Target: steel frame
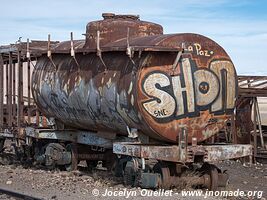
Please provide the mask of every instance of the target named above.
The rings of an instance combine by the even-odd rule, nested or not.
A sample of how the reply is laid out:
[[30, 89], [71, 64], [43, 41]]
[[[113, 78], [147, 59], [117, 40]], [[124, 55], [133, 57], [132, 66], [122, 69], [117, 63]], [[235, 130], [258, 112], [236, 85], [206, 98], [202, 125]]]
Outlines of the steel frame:
[[55, 140], [73, 142], [73, 143], [82, 144], [101, 147], [108, 149], [111, 149], [113, 141], [119, 141], [124, 142], [128, 141], [133, 141], [132, 139], [125, 137], [117, 137], [113, 139], [115, 140], [105, 138], [95, 132], [86, 131], [72, 130], [63, 130], [43, 129], [36, 129], [31, 127], [27, 127], [26, 129], [25, 127], [26, 136], [26, 140], [29, 144], [30, 143], [30, 139], [44, 139]]
[[227, 144], [217, 145], [204, 145], [188, 146], [186, 152], [181, 152], [179, 145], [170, 145], [166, 146], [160, 145], [142, 144], [138, 143], [113, 143], [113, 153], [120, 155], [124, 155], [148, 159], [153, 159], [172, 162], [192, 163], [194, 162], [194, 158], [198, 156], [202, 156], [204, 162], [212, 162], [210, 163], [226, 160], [244, 157], [248, 156], [252, 159], [253, 151], [252, 145], [231, 145]]
[[[0, 132], [4, 133], [7, 130], [15, 134], [13, 136], [18, 138], [23, 137], [23, 129], [26, 125], [30, 123], [31, 119], [31, 107], [35, 107], [35, 105], [31, 99], [31, 68], [33, 64], [32, 61], [36, 61], [41, 55], [47, 51], [47, 41], [28, 41], [26, 42], [16, 42], [16, 44], [12, 44], [4, 46], [0, 46]], [[26, 107], [28, 107], [27, 114], [29, 119], [26, 119], [23, 112]], [[27, 85], [27, 91], [23, 93], [23, 86], [25, 84]], [[27, 76], [24, 84], [23, 71], [25, 71]], [[59, 42], [51, 42], [52, 46]]]

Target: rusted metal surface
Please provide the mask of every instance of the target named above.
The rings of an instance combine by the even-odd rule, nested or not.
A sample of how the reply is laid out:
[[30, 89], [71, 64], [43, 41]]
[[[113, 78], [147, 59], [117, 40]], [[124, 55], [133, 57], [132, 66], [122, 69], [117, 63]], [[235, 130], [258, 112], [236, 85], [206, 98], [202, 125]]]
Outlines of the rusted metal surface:
[[[231, 115], [234, 108], [237, 91], [237, 82], [235, 69], [228, 55], [217, 43], [203, 36], [195, 34], [182, 34], [162, 35], [160, 26], [152, 24], [145, 32], [140, 28], [140, 21], [130, 18], [123, 19], [119, 17], [115, 19], [108, 17], [108, 19], [98, 22], [102, 27], [95, 31], [91, 26], [95, 27], [94, 22], [88, 25], [92, 34], [100, 30], [100, 41], [99, 50], [94, 43], [97, 39], [95, 35], [86, 39], [84, 47], [80, 47], [81, 42], [74, 42], [76, 49], [75, 60], [70, 54], [71, 42], [60, 44], [53, 50], [52, 60], [45, 55], [38, 60], [33, 76], [32, 90], [34, 98], [38, 106], [45, 115], [54, 117], [68, 125], [79, 128], [97, 131], [106, 130], [124, 135], [128, 134], [127, 127], [137, 129], [152, 138], [169, 142], [176, 143], [180, 130], [180, 125], [186, 125], [188, 132], [188, 141], [191, 142], [192, 137], [196, 137], [199, 143], [219, 132]], [[134, 35], [126, 34], [129, 27], [133, 27]], [[125, 33], [115, 34], [118, 27]], [[90, 48], [95, 52], [87, 53]], [[138, 47], [136, 51], [133, 47]]]
[[121, 155], [126, 155], [140, 158], [161, 160], [163, 161], [193, 163], [195, 156], [203, 156], [203, 162], [216, 162], [231, 159], [249, 156], [253, 155], [252, 145], [240, 145], [242, 144], [236, 145], [206, 145], [188, 146], [187, 150], [184, 155], [181, 156], [179, 146], [173, 145], [164, 146], [158, 145], [152, 145], [136, 143], [113, 143], [113, 153]]
[[[238, 76], [238, 80], [239, 90], [237, 102], [236, 107], [236, 130], [235, 134], [237, 138], [237, 143], [248, 144], [253, 144], [254, 150], [254, 158], [262, 157], [260, 151], [266, 149], [265, 145], [266, 141], [264, 141], [264, 136], [265, 138], [264, 132], [262, 128], [262, 121], [258, 103], [258, 97], [267, 97], [267, 76]], [[260, 145], [258, 144], [260, 140]]]
[[[154, 23], [149, 22], [141, 21], [138, 16], [128, 15], [121, 15], [107, 14], [103, 13], [104, 20], [96, 21], [88, 23], [86, 30], [86, 37], [85, 48], [96, 49], [97, 31], [100, 31], [100, 46], [103, 46], [111, 42], [119, 40], [127, 37], [131, 38], [162, 34], [163, 30], [162, 26]], [[106, 16], [109, 15], [109, 17]]]
[[[253, 129], [254, 127], [253, 132], [253, 137], [254, 153], [254, 159], [256, 158], [257, 154], [257, 146], [258, 146], [257, 142], [258, 144], [257, 139], [257, 125], [256, 121], [257, 123], [256, 111], [256, 107], [257, 106], [253, 106], [253, 110], [254, 114], [253, 119], [253, 126], [254, 124]], [[255, 105], [256, 101], [256, 98], [253, 98], [253, 104]]]
[[4, 120], [3, 116], [4, 112], [4, 64], [2, 56], [2, 54], [0, 54], [0, 130], [2, 130], [4, 122], [3, 120]]
[[148, 159], [148, 158], [152, 159], [156, 159], [166, 161], [177, 162], [180, 160], [179, 155], [179, 150], [178, 146], [163, 146], [147, 145], [143, 145], [136, 143], [135, 144], [131, 143], [114, 143], [113, 146], [113, 153], [121, 155], [128, 155], [130, 156]]
[[10, 67], [14, 68], [12, 70], [12, 124], [15, 124], [16, 122], [16, 114], [17, 110], [16, 103], [16, 71], [17, 73], [16, 68], [16, 63], [15, 63]]
[[239, 96], [250, 97], [267, 97], [267, 76], [238, 76], [239, 92]]
[[[46, 139], [64, 141], [72, 142], [74, 143], [102, 147], [111, 149], [113, 140], [101, 137], [97, 134], [93, 132], [88, 131], [70, 130], [63, 130], [43, 129], [35, 129], [31, 127], [27, 127], [25, 130], [27, 138], [28, 137], [39, 139]], [[130, 139], [118, 137], [113, 139], [114, 140], [124, 142], [129, 141], [133, 141], [133, 140], [129, 138]]]
[[[175, 175], [174, 171], [177, 171], [174, 167], [165, 163], [160, 162], [155, 165], [153, 169], [154, 169], [154, 173], [145, 172], [141, 172], [139, 176], [136, 177], [136, 182], [140, 183], [141, 188], [147, 188], [151, 189], [160, 188], [169, 189], [175, 187], [181, 187], [184, 183], [188, 186], [195, 187], [200, 186], [214, 191], [218, 190], [218, 187], [226, 187], [229, 180], [229, 175], [220, 171], [216, 166], [205, 163], [200, 170], [202, 174], [200, 177], [199, 174], [200, 172], [193, 174], [182, 175], [180, 176]], [[139, 186], [138, 184], [134, 186]]]
[[[227, 56], [216, 44], [209, 40], [197, 35], [185, 34], [172, 37], [173, 41], [180, 41], [184, 43], [186, 56], [182, 56], [181, 61], [174, 70], [172, 66], [164, 64], [158, 65], [156, 63], [161, 57], [152, 61], [151, 67], [142, 68], [138, 84], [140, 88], [138, 91], [139, 106], [146, 108], [141, 110], [142, 114], [146, 121], [150, 121], [150, 127], [154, 130], [161, 130], [160, 136], [164, 136], [173, 141], [177, 138], [177, 134], [180, 130], [179, 125], [186, 125], [188, 132], [188, 141], [191, 142], [192, 136], [196, 137], [198, 141], [202, 141], [210, 137], [221, 129], [224, 125], [225, 120], [230, 116], [226, 114], [230, 114], [234, 107], [234, 100], [236, 93], [236, 86], [235, 71], [233, 65]], [[207, 52], [214, 52], [213, 55], [205, 56], [203, 53], [202, 57], [197, 51], [188, 51], [198, 45]], [[227, 70], [228, 78], [227, 82], [228, 88], [225, 87], [226, 82], [222, 81], [221, 68]], [[169, 87], [170, 92], [161, 91], [160, 87]], [[223, 96], [223, 91], [227, 93], [228, 99]], [[190, 47], [190, 43], [195, 45]], [[218, 59], [214, 61], [214, 57]], [[159, 104], [157, 99], [161, 101]]]
[[[17, 62], [17, 52], [19, 52], [20, 50], [22, 58], [26, 59], [27, 49], [27, 42], [20, 42], [20, 43], [1, 46], [0, 47], [0, 53], [2, 53], [4, 61], [4, 62], [9, 61], [9, 52], [13, 52], [12, 57], [14, 62]], [[33, 40], [30, 42], [29, 51], [31, 55], [31, 60], [34, 60], [39, 57], [46, 52], [47, 52], [47, 41], [41, 41]], [[51, 41], [51, 44], [53, 47], [60, 42], [57, 41]]]
[[[140, 52], [145, 51], [163, 51], [176, 52], [182, 50], [182, 47], [175, 45], [175, 43], [168, 46], [164, 43], [164, 40], [173, 35], [169, 34], [166, 34], [168, 35], [162, 35], [148, 36], [139, 38], [129, 38], [129, 46], [132, 51], [136, 51]], [[101, 46], [100, 47], [101, 52], [124, 51], [127, 52], [127, 39], [123, 39], [116, 42], [112, 42], [105, 45]], [[97, 48], [88, 48], [84, 46], [85, 41], [83, 40], [74, 40], [74, 46], [75, 52], [80, 53], [93, 53], [97, 52]], [[52, 48], [52, 53], [70, 53], [71, 49], [71, 45], [70, 41], [67, 41], [59, 43]]]
[[[113, 54], [107, 54], [104, 58], [109, 69], [105, 73], [105, 68], [99, 59], [94, 55], [76, 55], [76, 59], [78, 60], [81, 70], [76, 65], [72, 57], [65, 55], [54, 55], [53, 59], [58, 69], [55, 73], [54, 66], [45, 56], [40, 58], [33, 76], [33, 95], [41, 110], [48, 116], [55, 116], [62, 121], [77, 127], [96, 130], [106, 129], [127, 134], [126, 126], [130, 127], [137, 128], [148, 134], [153, 131], [142, 128], [145, 124], [141, 117], [145, 118], [147, 124], [146, 128], [150, 127], [155, 130], [161, 130], [166, 133], [152, 134], [152, 138], [155, 135], [163, 136], [166, 140], [175, 142], [179, 131], [178, 124], [191, 124], [191, 129], [200, 142], [218, 132], [223, 127], [225, 119], [229, 118], [226, 114], [231, 112], [230, 107], [222, 112], [222, 114], [210, 113], [209, 108], [211, 103], [200, 102], [203, 106], [198, 106], [193, 102], [190, 104], [191, 112], [181, 111], [179, 115], [174, 114], [176, 107], [177, 99], [171, 96], [175, 92], [180, 92], [176, 85], [176, 90], [169, 93], [160, 90], [155, 87], [156, 84], [160, 84], [161, 79], [153, 78], [156, 82], [152, 82], [151, 76], [148, 83], [144, 81], [152, 71], [163, 72], [158, 75], [165, 77], [167, 70], [172, 74], [171, 67], [172, 62], [175, 58], [175, 54], [164, 53], [148, 54], [144, 53], [141, 59], [137, 57], [133, 58], [135, 63], [141, 63], [141, 65], [136, 66], [129, 62], [129, 58], [125, 55], [121, 53], [117, 53], [115, 62]], [[158, 104], [151, 100], [163, 93], [169, 98], [166, 103]], [[194, 99], [195, 92], [192, 84], [193, 78], [188, 82], [188, 88], [192, 88], [188, 92], [188, 98]], [[153, 66], [157, 62], [159, 67], [154, 68], [147, 72], [151, 67], [142, 67], [150, 63], [147, 59], [154, 60]], [[151, 89], [155, 91], [153, 98], [149, 98], [148, 93], [148, 84], [152, 85]], [[186, 110], [188, 105], [181, 103], [177, 107], [184, 107]], [[217, 87], [212, 97], [215, 98], [219, 90]], [[208, 74], [217, 80], [215, 74], [207, 72]], [[154, 108], [146, 102], [149, 101], [155, 104]], [[167, 104], [173, 107], [167, 108], [163, 107]], [[178, 81], [179, 75], [172, 82]], [[173, 83], [169, 82], [169, 84], [170, 90]], [[125, 65], [128, 70], [122, 70]], [[133, 71], [139, 67], [139, 72]], [[169, 67], [165, 67], [169, 61]], [[164, 60], [159, 58], [164, 56]], [[171, 76], [166, 78], [170, 80]], [[210, 102], [215, 99], [209, 99]], [[188, 119], [187, 116], [193, 116]], [[135, 80], [139, 80], [137, 84]], [[183, 101], [187, 101], [184, 97]]]
[[9, 52], [9, 66], [8, 77], [9, 75], [8, 82], [7, 99], [7, 103], [8, 119], [8, 127], [12, 128], [12, 105], [13, 107], [12, 102], [12, 78], [13, 72], [12, 74], [13, 68], [13, 63], [12, 54], [13, 53]]
[[18, 91], [17, 108], [17, 125], [19, 130], [21, 127], [21, 108], [22, 110], [21, 105], [22, 107], [21, 103], [21, 99], [23, 94], [22, 95], [21, 80], [22, 82], [21, 77], [22, 70], [21, 57], [21, 53], [19, 50], [18, 55], [18, 66], [17, 64], [18, 68], [17, 71], [18, 75], [17, 73], [18, 78], [17, 85]]
[[[251, 131], [253, 131], [252, 111], [252, 104], [253, 98], [240, 96], [237, 100], [236, 107], [235, 124], [235, 132], [233, 132], [236, 138], [236, 142], [239, 144], [250, 144], [251, 138]], [[232, 124], [233, 125], [234, 127], [234, 124]]]
[[0, 188], [0, 192], [1, 194], [5, 194], [7, 197], [8, 198], [13, 199], [11, 198], [18, 199], [25, 199], [38, 200], [42, 200], [42, 198], [40, 198], [30, 195], [25, 194], [19, 191], [12, 190], [4, 188]]
[[30, 58], [28, 58], [27, 63], [27, 80], [28, 84], [27, 85], [27, 96], [28, 108], [27, 112], [28, 118], [28, 124], [32, 123], [31, 122], [31, 63]]
[[234, 145], [213, 145], [205, 146], [204, 148], [206, 153], [204, 161], [207, 162], [215, 162], [225, 160], [238, 158], [243, 157], [252, 156], [253, 154], [253, 152], [252, 145], [245, 145], [238, 144], [240, 145], [236, 145], [232, 144]]
[[[21, 133], [24, 131], [19, 127], [25, 127], [26, 121], [30, 124], [33, 120], [31, 114], [30, 109], [35, 109], [35, 106], [31, 97], [30, 85], [31, 73], [31, 68], [35, 60], [47, 51], [47, 41], [32, 41], [28, 43], [22, 42], [10, 45], [0, 46], [0, 53], [1, 57], [0, 62], [1, 71], [0, 84], [0, 110], [1, 114], [0, 125], [0, 129], [3, 131], [7, 129], [15, 132], [13, 133]], [[23, 71], [24, 73], [23, 67], [26, 66], [27, 61], [28, 71], [27, 75], [28, 77], [28, 92], [23, 93], [23, 83], [26, 79], [23, 78]], [[28, 119], [27, 121], [24, 115], [23, 110], [28, 111]], [[52, 47], [59, 42], [51, 42]], [[24, 101], [28, 101], [28, 105], [24, 105]]]
[[253, 122], [257, 124], [259, 132], [261, 147], [263, 149], [267, 148], [265, 146], [265, 144], [263, 136], [262, 123], [260, 113], [258, 102], [258, 99], [256, 98], [254, 98], [254, 104], [253, 106], [255, 107], [255, 111], [257, 111], [252, 114], [256, 115], [256, 120], [258, 121]]
[[8, 70], [9, 69], [8, 62], [5, 62], [5, 76], [6, 74], [5, 80], [6, 88], [5, 92], [4, 96], [5, 94], [5, 99], [6, 105], [4, 111], [5, 115], [3, 117], [5, 116], [5, 120], [3, 120], [7, 123], [5, 123], [7, 128], [8, 124], [8, 111], [7, 107], [8, 97], [8, 85], [9, 81]]
[[[179, 34], [163, 35], [161, 26], [153, 23], [140, 21], [137, 16], [104, 15], [105, 20], [89, 23], [87, 29], [86, 40], [73, 41], [73, 47], [76, 52], [75, 58], [70, 56], [71, 40], [60, 44], [54, 43], [52, 49], [53, 54], [52, 59], [46, 58], [47, 42], [31, 42], [29, 51], [36, 56], [43, 55], [39, 60], [33, 75], [32, 89], [35, 100], [42, 111], [45, 115], [55, 117], [68, 125], [93, 131], [117, 133], [123, 135], [128, 135], [128, 130], [135, 129], [155, 139], [173, 143], [177, 143], [181, 124], [185, 125], [188, 129], [188, 142], [190, 143], [193, 137], [199, 142], [203, 141], [217, 133], [224, 125], [225, 121], [230, 117], [234, 108], [234, 101], [237, 93], [236, 74], [233, 64], [224, 50], [215, 42], [203, 36], [195, 34]], [[27, 43], [21, 43], [17, 45], [12, 45], [4, 48], [0, 47], [0, 51], [4, 54], [12, 52], [11, 58], [16, 62], [18, 52], [25, 56], [28, 52]], [[99, 34], [101, 57], [96, 55], [97, 30]], [[127, 54], [126, 49], [130, 49], [131, 54]], [[21, 105], [20, 96], [18, 105]]]

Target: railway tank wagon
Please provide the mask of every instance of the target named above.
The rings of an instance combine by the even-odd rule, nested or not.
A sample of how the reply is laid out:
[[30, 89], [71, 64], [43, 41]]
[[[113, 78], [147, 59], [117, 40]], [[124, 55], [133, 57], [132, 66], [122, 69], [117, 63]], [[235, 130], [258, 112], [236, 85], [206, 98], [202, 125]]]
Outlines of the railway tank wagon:
[[[237, 83], [235, 69], [229, 57], [223, 49], [213, 41], [203, 36], [195, 34], [179, 34], [163, 35], [161, 26], [152, 23], [144, 22], [132, 16], [119, 16], [107, 17], [103, 21], [89, 23], [86, 34], [87, 38], [84, 46], [78, 51], [89, 50], [86, 54], [78, 52], [75, 56], [75, 60], [68, 54], [53, 53], [53, 62], [45, 55], [38, 60], [33, 76], [33, 92], [34, 98], [40, 110], [48, 116], [52, 116], [64, 123], [80, 129], [111, 132], [124, 135], [128, 134], [127, 127], [136, 129], [154, 139], [176, 144], [181, 125], [186, 126], [189, 142], [194, 137], [201, 142], [217, 133], [223, 127], [225, 122], [233, 112], [237, 91]], [[99, 45], [102, 57], [96, 55], [96, 26], [99, 26]], [[63, 51], [65, 42], [55, 48], [55, 52]], [[130, 51], [131, 55], [127, 55], [125, 51]]]
[[[58, 141], [67, 141], [64, 145], [55, 142], [47, 144], [44, 150], [40, 151], [36, 159], [49, 165], [53, 164], [66, 165], [68, 169], [75, 169], [79, 160], [85, 160], [94, 164], [99, 160], [106, 160], [109, 166], [116, 159], [116, 168], [124, 177], [125, 183], [131, 185], [140, 185], [145, 188], [168, 187], [177, 185], [184, 171], [197, 163], [201, 163], [199, 170], [201, 175], [190, 182], [196, 185], [203, 185], [212, 190], [226, 183], [227, 175], [221, 172], [213, 165], [206, 163], [227, 159], [249, 156], [252, 150], [250, 145], [205, 145], [207, 139], [217, 134], [225, 125], [233, 113], [237, 94], [237, 77], [233, 63], [223, 48], [210, 39], [201, 35], [188, 33], [180, 34], [163, 34], [163, 28], [159, 25], [154, 23], [141, 21], [138, 16], [130, 15], [118, 15], [106, 13], [103, 20], [92, 22], [87, 25], [86, 40], [72, 40], [63, 42], [52, 48], [48, 47], [48, 54], [39, 58], [32, 76], [32, 91], [34, 99], [38, 107], [45, 116], [55, 118], [56, 128], [52, 130], [44, 130], [26, 129], [26, 133], [31, 142], [35, 139], [52, 139]], [[157, 164], [151, 164], [150, 160], [158, 160]], [[119, 159], [112, 156], [119, 155]]]

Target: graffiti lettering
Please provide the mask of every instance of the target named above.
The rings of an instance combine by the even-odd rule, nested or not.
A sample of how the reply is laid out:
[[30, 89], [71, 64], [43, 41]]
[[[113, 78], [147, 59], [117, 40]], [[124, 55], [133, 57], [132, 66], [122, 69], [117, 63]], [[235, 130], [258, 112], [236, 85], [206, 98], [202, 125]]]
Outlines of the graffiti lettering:
[[[221, 84], [220, 89], [219, 97], [214, 103], [212, 106], [212, 111], [214, 112], [222, 110], [224, 106], [224, 102], [226, 103], [226, 108], [230, 109], [234, 107], [236, 91], [235, 89], [236, 85], [236, 80], [233, 75], [234, 73], [235, 75], [235, 70], [231, 62], [227, 61], [215, 61], [211, 63], [210, 68], [218, 77], [220, 81], [224, 83], [225, 84]], [[226, 101], [221, 101], [223, 97], [223, 92], [225, 92], [226, 97]]]
[[214, 61], [211, 63], [209, 68], [196, 68], [194, 63], [188, 58], [183, 58], [181, 65], [181, 74], [171, 77], [164, 73], [159, 71], [154, 71], [146, 76], [143, 82], [143, 92], [150, 98], [142, 103], [146, 111], [152, 116], [158, 119], [162, 119], [174, 116], [178, 118], [189, 114], [191, 115], [198, 115], [200, 110], [209, 110], [214, 113], [221, 112], [226, 112], [233, 109], [236, 95], [236, 76], [233, 64], [229, 61], [224, 60], [222, 61]]
[[193, 52], [197, 53], [195, 54], [201, 56], [209, 57], [214, 54], [214, 52], [209, 50], [202, 49], [202, 48], [201, 44], [197, 43], [192, 44], [194, 45], [189, 45], [186, 49], [185, 47], [185, 51]]
[[167, 115], [165, 111], [165, 109], [157, 111], [154, 111], [155, 116], [159, 117], [160, 116], [166, 116]]
[[[143, 105], [148, 112], [153, 116], [154, 116], [158, 118], [162, 118], [171, 116], [175, 110], [175, 101], [173, 97], [167, 92], [162, 89], [163, 88], [170, 85], [170, 80], [168, 76], [164, 74], [160, 73], [154, 73], [150, 75], [149, 75], [144, 82], [145, 93], [149, 96], [153, 97], [153, 100], [144, 103]], [[164, 109], [165, 111], [165, 115], [155, 115], [155, 112], [156, 114], [158, 110], [162, 110]]]

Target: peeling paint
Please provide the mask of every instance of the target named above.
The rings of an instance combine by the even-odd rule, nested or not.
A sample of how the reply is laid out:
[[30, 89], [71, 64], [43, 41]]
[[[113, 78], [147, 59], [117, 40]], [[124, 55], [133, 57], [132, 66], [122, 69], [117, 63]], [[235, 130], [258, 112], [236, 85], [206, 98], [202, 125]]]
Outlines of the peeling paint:
[[134, 105], [134, 97], [135, 96], [131, 95], [131, 104]]
[[133, 83], [131, 81], [127, 94], [128, 92], [128, 96], [131, 92], [133, 87]]

